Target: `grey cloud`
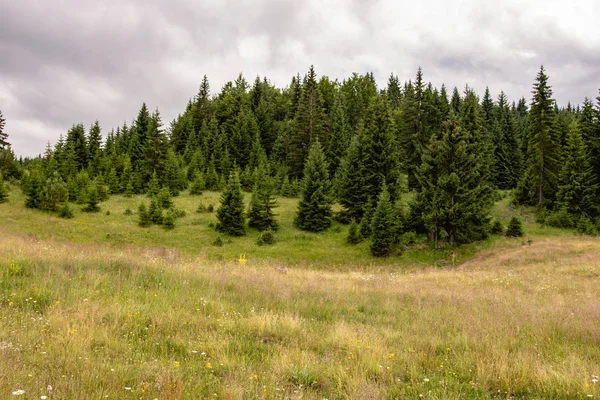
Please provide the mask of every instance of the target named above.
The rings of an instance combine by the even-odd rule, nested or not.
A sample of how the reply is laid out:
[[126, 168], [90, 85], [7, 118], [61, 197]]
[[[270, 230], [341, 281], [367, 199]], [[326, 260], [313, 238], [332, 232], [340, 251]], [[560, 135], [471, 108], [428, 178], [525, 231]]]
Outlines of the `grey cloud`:
[[[528, 94], [540, 63], [546, 64], [558, 102], [581, 102], [585, 96], [595, 96], [600, 82], [600, 44], [577, 35], [568, 27], [576, 27], [579, 21], [563, 21], [561, 15], [548, 15], [536, 12], [535, 4], [525, 7], [517, 0], [504, 0], [497, 2], [424, 0], [422, 4], [402, 4], [393, 0], [309, 0], [302, 2], [291, 0], [227, 0], [218, 2], [189, 0], [107, 0], [100, 2], [85, 0], [12, 1], [0, 0], [0, 104], [15, 151], [23, 155], [33, 155], [43, 151], [47, 139], [53, 142], [74, 123], [82, 122], [87, 126], [97, 118], [105, 131], [134, 117], [143, 100], [152, 108], [158, 107], [166, 124], [180, 112], [195, 93], [204, 74], [208, 75], [214, 93], [241, 71], [250, 82], [257, 75], [266, 76], [279, 86], [287, 86], [292, 76], [314, 64], [318, 73], [342, 80], [354, 72], [373, 71], [382, 87], [392, 71], [403, 80], [411, 79], [420, 64], [427, 80], [461, 88], [467, 83], [481, 93], [487, 84], [495, 96], [502, 88], [512, 100]], [[600, 37], [598, 26], [589, 26], [590, 31]]]

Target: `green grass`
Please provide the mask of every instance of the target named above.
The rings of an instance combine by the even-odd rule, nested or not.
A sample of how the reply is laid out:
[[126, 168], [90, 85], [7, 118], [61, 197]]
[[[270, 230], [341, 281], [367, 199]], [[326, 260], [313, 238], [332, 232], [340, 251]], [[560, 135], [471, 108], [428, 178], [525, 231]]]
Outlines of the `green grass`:
[[[276, 246], [255, 246], [256, 231], [217, 248], [210, 244], [218, 234], [208, 227], [216, 215], [193, 213], [199, 202], [218, 204], [218, 193], [207, 193], [201, 198], [184, 195], [175, 199], [177, 207], [189, 211], [174, 230], [137, 227], [136, 216], [124, 216], [126, 207], [135, 211], [142, 198], [115, 197], [101, 205], [103, 213], [83, 214], [77, 205], [74, 220], [63, 220], [52, 214], [24, 209], [22, 195], [13, 187], [9, 204], [0, 204], [0, 398], [13, 398], [11, 391], [25, 390], [24, 398], [35, 398], [199, 399], [209, 398], [310, 399], [566, 399], [600, 397], [600, 384], [591, 380], [600, 373], [600, 332], [598, 300], [600, 296], [600, 239], [538, 227], [525, 212], [527, 240], [496, 238], [459, 248], [455, 262], [438, 267], [437, 259], [452, 260], [450, 250], [433, 250], [420, 243], [400, 256], [381, 260], [370, 257], [366, 243], [356, 247], [345, 244], [346, 226], [317, 235], [300, 232], [290, 225], [297, 200], [280, 198], [281, 228]], [[506, 221], [514, 212], [503, 199], [493, 212]], [[247, 264], [236, 261], [245, 252]], [[287, 264], [286, 274], [276, 268]]]
[[[317, 269], [361, 269], [434, 266], [440, 260], [451, 261], [454, 253], [455, 264], [462, 262], [483, 250], [492, 248], [507, 241], [493, 237], [488, 240], [454, 249], [433, 249], [421, 239], [417, 245], [409, 247], [402, 255], [381, 259], [371, 257], [368, 240], [356, 245], [346, 244], [348, 226], [333, 222], [333, 227], [322, 233], [312, 233], [299, 230], [292, 226], [298, 199], [278, 198], [279, 206], [276, 210], [281, 228], [276, 233], [277, 244], [269, 246], [256, 246], [259, 231], [249, 230], [245, 237], [231, 238], [219, 233], [208, 225], [216, 223], [216, 213], [196, 213], [199, 204], [218, 206], [220, 193], [206, 192], [201, 196], [191, 196], [186, 193], [174, 198], [175, 207], [186, 211], [186, 216], [177, 220], [175, 230], [167, 231], [158, 226], [143, 229], [137, 225], [137, 208], [141, 201], [149, 202], [145, 196], [124, 197], [115, 195], [100, 205], [102, 211], [98, 213], [85, 213], [81, 211], [83, 206], [74, 205], [75, 218], [71, 220], [59, 219], [56, 214], [26, 209], [23, 196], [18, 188], [13, 188], [9, 202], [0, 207], [0, 229], [12, 233], [30, 234], [42, 239], [50, 238], [75, 243], [106, 243], [121, 248], [132, 246], [163, 247], [176, 250], [182, 254], [213, 260], [236, 260], [243, 254], [254, 262], [280, 263], [284, 265], [301, 266]], [[541, 229], [527, 216], [526, 232], [532, 236], [561, 235], [566, 231], [552, 228]], [[506, 199], [498, 203], [495, 213], [507, 222], [513, 212]], [[226, 244], [222, 247], [216, 247], [211, 244], [220, 236]], [[125, 209], [130, 209], [134, 215], [125, 215]], [[246, 203], [249, 204], [250, 194], [246, 194]]]

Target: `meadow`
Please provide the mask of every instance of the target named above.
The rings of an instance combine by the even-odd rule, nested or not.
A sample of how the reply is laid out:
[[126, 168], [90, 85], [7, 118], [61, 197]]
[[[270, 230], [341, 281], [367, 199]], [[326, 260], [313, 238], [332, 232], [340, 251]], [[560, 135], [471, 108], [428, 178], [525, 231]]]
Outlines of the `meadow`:
[[[75, 219], [65, 221], [53, 214], [25, 209], [20, 191], [13, 186], [9, 203], [0, 204], [0, 398], [119, 399], [287, 398], [294, 399], [509, 399], [600, 398], [600, 239], [536, 225], [526, 210], [512, 210], [507, 199], [499, 201], [493, 213], [505, 221], [515, 212], [524, 212], [526, 239], [495, 238], [456, 249], [434, 249], [419, 241], [399, 256], [376, 260], [369, 254], [367, 242], [354, 247], [345, 243], [347, 227], [339, 224], [323, 234], [302, 233], [291, 226], [296, 199], [279, 199], [280, 229], [274, 246], [256, 246], [258, 232], [250, 231], [246, 237], [225, 239], [223, 248], [211, 245], [219, 234], [208, 226], [217, 219], [214, 213], [195, 213], [199, 203], [218, 205], [218, 193], [175, 197], [175, 205], [187, 211], [174, 230], [138, 227], [135, 213], [142, 198], [111, 197], [97, 214], [82, 213], [77, 205]], [[124, 215], [128, 207], [135, 215]]]

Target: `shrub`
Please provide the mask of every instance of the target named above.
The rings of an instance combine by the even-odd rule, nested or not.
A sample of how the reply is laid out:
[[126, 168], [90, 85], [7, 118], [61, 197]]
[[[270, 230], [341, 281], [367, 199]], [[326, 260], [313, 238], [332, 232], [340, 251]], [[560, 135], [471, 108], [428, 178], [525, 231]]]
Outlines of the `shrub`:
[[570, 214], [568, 212], [564, 207], [560, 209], [548, 214], [545, 219], [545, 223], [550, 226], [560, 228], [575, 228], [577, 220]]
[[96, 185], [92, 185], [88, 187], [87, 192], [86, 200], [87, 206], [82, 209], [85, 212], [98, 212], [100, 211], [100, 207], [98, 207], [99, 199], [98, 189]]
[[58, 213], [58, 217], [68, 219], [74, 218], [74, 214], [73, 209], [68, 205], [70, 204], [66, 203], [59, 209]]
[[198, 213], [207, 213], [208, 211], [207, 207], [201, 202], [198, 207], [196, 211]]
[[510, 221], [507, 228], [506, 233], [505, 233], [507, 237], [520, 237], [524, 236], [523, 224], [520, 218], [516, 216], [513, 216]]
[[133, 214], [132, 210], [129, 208], [127, 208], [124, 213], [127, 216], [129, 216]]
[[359, 227], [355, 220], [353, 218], [352, 221], [349, 226], [348, 235], [346, 239], [347, 243], [352, 244], [356, 244], [360, 243], [363, 239], [361, 233], [360, 235]]
[[157, 196], [157, 199], [159, 204], [163, 209], [167, 209], [173, 207], [173, 202], [171, 198], [171, 193], [168, 187], [163, 187], [159, 192]]
[[502, 234], [504, 231], [504, 227], [501, 222], [500, 220], [495, 220], [492, 225], [490, 232], [493, 234]]
[[214, 212], [214, 208], [213, 204], [209, 204], [208, 208], [207, 206], [207, 211], [208, 213], [212, 213]]
[[585, 216], [581, 216], [578, 221], [576, 226], [579, 233], [586, 235], [589, 235], [594, 236], [598, 235], [598, 227], [594, 224], [592, 220]]
[[138, 225], [142, 227], [147, 227], [152, 225], [152, 220], [148, 211], [147, 210], [145, 203], [141, 203], [138, 208]]
[[267, 245], [271, 245], [275, 244], [276, 240], [273, 231], [269, 230], [261, 232], [257, 239], [256, 244], [260, 246]]
[[212, 243], [212, 245], [218, 247], [222, 247], [224, 245], [223, 241], [219, 235]]
[[172, 208], [167, 211], [167, 212], [163, 219], [163, 225], [165, 229], [170, 230], [175, 228], [175, 213]]

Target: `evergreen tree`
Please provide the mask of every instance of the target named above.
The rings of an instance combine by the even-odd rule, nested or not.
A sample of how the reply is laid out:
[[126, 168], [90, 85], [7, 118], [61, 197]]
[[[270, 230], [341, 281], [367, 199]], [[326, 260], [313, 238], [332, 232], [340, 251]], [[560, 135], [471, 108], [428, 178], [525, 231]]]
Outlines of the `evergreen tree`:
[[146, 193], [148, 197], [152, 197], [157, 195], [159, 192], [161, 187], [158, 178], [156, 171], [152, 174], [152, 177], [148, 185], [148, 189]]
[[368, 199], [368, 193], [364, 190], [365, 182], [362, 163], [363, 155], [362, 141], [364, 140], [364, 135], [354, 135], [337, 172], [336, 179], [336, 195], [339, 202], [343, 207], [346, 214], [349, 218], [359, 220], [363, 215], [365, 205]]
[[446, 122], [443, 137], [433, 140], [423, 158], [423, 163], [419, 172], [419, 182], [421, 187], [417, 197], [424, 222], [437, 246], [440, 239], [445, 235], [450, 245], [478, 240], [485, 237], [489, 220], [489, 212], [493, 204], [493, 196], [484, 172], [486, 168], [480, 155], [483, 153], [480, 142], [471, 140], [466, 131], [462, 129], [452, 111], [451, 119]]
[[511, 189], [515, 188], [522, 175], [523, 163], [521, 149], [512, 115], [509, 108], [505, 94], [501, 92], [498, 98], [498, 104], [496, 108], [496, 119], [499, 127], [498, 134], [494, 139], [494, 182], [499, 189]]
[[332, 120], [332, 132], [327, 143], [326, 152], [327, 160], [330, 166], [329, 171], [331, 177], [334, 177], [344, 155], [345, 150], [347, 149], [350, 142], [349, 127], [347, 123], [343, 93], [339, 90], [336, 95], [331, 116]]
[[523, 224], [520, 218], [516, 216], [513, 216], [509, 222], [505, 235], [508, 237], [520, 237], [524, 236]]
[[100, 203], [98, 189], [96, 185], [89, 185], [87, 189], [86, 201], [87, 205], [81, 211], [88, 212], [99, 212], [100, 208], [98, 206], [99, 201]]
[[249, 227], [258, 229], [260, 231], [271, 230], [277, 230], [278, 226], [273, 209], [277, 204], [273, 195], [274, 186], [271, 178], [267, 176], [263, 170], [259, 169], [255, 185], [250, 204], [250, 209], [248, 213], [248, 223]]
[[98, 173], [100, 168], [101, 148], [102, 142], [101, 129], [98, 121], [94, 121], [96, 122], [91, 126], [87, 142], [87, 152], [89, 163], [90, 173], [95, 177]]
[[388, 192], [387, 187], [384, 182], [371, 222], [372, 240], [370, 248], [373, 255], [377, 257], [385, 257], [390, 255], [393, 249], [393, 246], [396, 241], [395, 237], [397, 226], [395, 219], [395, 211]]
[[146, 207], [145, 203], [141, 202], [138, 208], [138, 225], [142, 227], [147, 227], [152, 225], [152, 220], [148, 211]]
[[172, 149], [168, 149], [167, 154], [166, 152], [165, 168], [163, 180], [163, 186], [166, 186], [173, 196], [178, 196], [180, 191], [187, 187], [187, 180], [182, 171], [180, 165], [179, 161], [175, 153]]
[[536, 79], [529, 117], [529, 128], [528, 161], [527, 172], [520, 184], [516, 194], [518, 202], [541, 206], [547, 203], [551, 206], [557, 191], [558, 177], [560, 166], [559, 142], [555, 125], [556, 116], [551, 88], [548, 84], [548, 78], [542, 65]]
[[72, 149], [73, 153], [74, 160], [75, 166], [78, 171], [82, 169], [87, 168], [88, 162], [88, 149], [86, 141], [85, 133], [85, 129], [83, 124], [73, 125], [73, 126], [68, 132], [66, 142], [67, 148]]
[[352, 219], [352, 220], [349, 227], [348, 234], [347, 238], [346, 239], [347, 243], [352, 244], [356, 244], [360, 243], [363, 239], [360, 233], [359, 229], [359, 225], [357, 224], [355, 219]]
[[295, 177], [299, 178], [302, 177], [304, 165], [306, 161], [309, 149], [316, 140], [323, 141], [325, 131], [324, 127], [325, 121], [325, 117], [322, 103], [322, 99], [317, 87], [316, 74], [312, 65], [308, 74], [305, 78], [302, 86], [301, 95], [295, 120], [293, 134], [290, 140], [289, 147], [290, 173]]
[[163, 187], [158, 193], [156, 197], [160, 206], [164, 209], [167, 209], [173, 207], [173, 202], [171, 198], [171, 194], [170, 190], [166, 187]]
[[4, 130], [6, 121], [3, 116], [1, 110], [0, 111], [0, 150], [3, 150], [9, 147], [10, 145], [8, 141], [8, 135]]
[[361, 238], [367, 238], [371, 237], [372, 233], [372, 220], [375, 209], [375, 204], [374, 206], [373, 201], [370, 197], [365, 204], [363, 210], [363, 215], [360, 221], [359, 230]]
[[245, 235], [246, 216], [244, 210], [244, 200], [240, 184], [238, 171], [230, 175], [228, 185], [221, 195], [221, 204], [217, 211], [217, 217], [218, 221], [216, 227], [218, 231], [234, 236], [241, 236]]
[[302, 197], [298, 205], [298, 211], [293, 223], [300, 229], [315, 232], [324, 231], [330, 227], [332, 214], [332, 186], [328, 174], [328, 167], [320, 144], [318, 138], [313, 144], [310, 149], [304, 170], [304, 175]]
[[192, 184], [190, 188], [190, 194], [193, 195], [202, 195], [203, 191], [205, 188], [205, 183], [204, 178], [202, 173], [196, 173], [194, 176]]
[[42, 200], [42, 190], [44, 182], [43, 182], [41, 174], [38, 170], [35, 169], [28, 172], [30, 173], [26, 176], [24, 184], [24, 188], [26, 196], [26, 202], [25, 204], [27, 208], [41, 208]]
[[252, 112], [248, 107], [243, 107], [237, 116], [230, 141], [230, 152], [234, 162], [242, 169], [243, 169], [249, 164], [251, 151], [255, 138], [260, 138], [260, 134], [258, 124], [255, 117]]
[[106, 179], [109, 188], [110, 194], [116, 194], [121, 192], [121, 187], [117, 173], [115, 168], [111, 168]]
[[162, 225], [163, 221], [163, 218], [162, 207], [158, 198], [156, 197], [152, 197], [148, 211], [149, 218], [153, 224], [160, 225]]
[[146, 139], [142, 142], [143, 156], [143, 162], [140, 169], [136, 171], [140, 174], [141, 182], [148, 182], [154, 171], [161, 177], [165, 175], [167, 157], [168, 143], [166, 136], [162, 129], [162, 123], [159, 111], [157, 109], [152, 115], [148, 123], [148, 127], [146, 133]]
[[9, 193], [9, 189], [5, 182], [1, 172], [0, 173], [0, 203], [3, 203], [8, 201]]
[[461, 107], [463, 102], [457, 87], [454, 87], [450, 103], [451, 110], [457, 115], [460, 115], [461, 111]]
[[66, 202], [68, 199], [68, 191], [67, 186], [57, 174], [56, 174], [47, 179], [47, 180], [41, 191], [39, 208], [43, 210], [53, 211], [57, 211], [60, 204]]
[[594, 175], [589, 163], [589, 159], [581, 133], [577, 122], [572, 122], [567, 140], [562, 168], [559, 177], [559, 189], [557, 195], [557, 202], [559, 206], [563, 208], [570, 214], [574, 216], [579, 216], [584, 215], [589, 218], [593, 218], [598, 215], [599, 207], [599, 201], [596, 195], [598, 188], [597, 177]]
[[172, 208], [169, 208], [166, 213], [166, 214], [163, 219], [163, 225], [165, 229], [170, 230], [174, 229], [175, 227], [175, 214]]

